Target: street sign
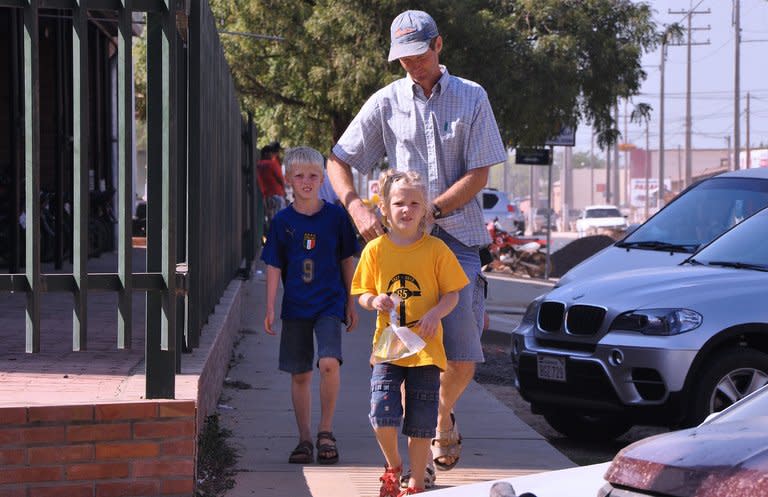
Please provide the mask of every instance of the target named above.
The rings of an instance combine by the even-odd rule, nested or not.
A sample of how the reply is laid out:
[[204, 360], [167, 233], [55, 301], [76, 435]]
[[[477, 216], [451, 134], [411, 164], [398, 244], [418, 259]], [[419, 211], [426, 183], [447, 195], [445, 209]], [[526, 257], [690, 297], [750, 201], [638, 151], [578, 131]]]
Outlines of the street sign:
[[575, 146], [575, 135], [576, 131], [575, 128], [565, 126], [561, 127], [559, 133], [555, 136], [545, 141], [545, 146], [568, 146], [572, 147]]
[[543, 148], [517, 148], [515, 151], [515, 164], [534, 165], [550, 165], [551, 163], [550, 150]]

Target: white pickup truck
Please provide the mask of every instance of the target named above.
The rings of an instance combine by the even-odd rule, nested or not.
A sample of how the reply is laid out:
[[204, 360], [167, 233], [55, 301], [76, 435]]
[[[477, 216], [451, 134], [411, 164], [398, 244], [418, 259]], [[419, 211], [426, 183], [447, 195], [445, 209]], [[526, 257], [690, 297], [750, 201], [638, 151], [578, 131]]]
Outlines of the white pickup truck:
[[627, 229], [628, 222], [625, 216], [623, 216], [617, 207], [612, 205], [594, 205], [585, 207], [581, 215], [576, 222], [576, 230], [580, 237], [597, 234], [602, 231], [621, 232]]

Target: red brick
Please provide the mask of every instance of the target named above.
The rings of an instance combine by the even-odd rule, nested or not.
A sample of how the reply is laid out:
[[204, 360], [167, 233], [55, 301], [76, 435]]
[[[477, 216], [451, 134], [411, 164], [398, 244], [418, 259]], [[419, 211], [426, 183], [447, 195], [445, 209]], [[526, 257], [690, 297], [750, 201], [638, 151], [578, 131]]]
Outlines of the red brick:
[[0, 487], [0, 497], [27, 497], [26, 485], [21, 485], [17, 486], [6, 486]]
[[159, 485], [158, 481], [128, 481], [124, 482], [96, 483], [96, 497], [117, 497], [150, 496], [158, 495]]
[[141, 403], [126, 403], [100, 404], [95, 407], [95, 418], [97, 421], [108, 420], [142, 419], [149, 418], [157, 418], [157, 402], [143, 402]]
[[20, 465], [24, 463], [24, 453], [23, 449], [0, 449], [0, 466]]
[[165, 442], [161, 443], [161, 454], [164, 456], [194, 456], [195, 446], [195, 442], [193, 438], [184, 439]]
[[190, 459], [186, 460], [182, 459], [175, 460], [153, 461], [136, 461], [132, 463], [133, 467], [133, 474], [135, 478], [156, 477], [188, 477], [192, 478], [194, 475], [194, 462]]
[[194, 401], [168, 401], [159, 403], [159, 417], [194, 417], [196, 414], [196, 406]]
[[88, 461], [93, 460], [94, 454], [94, 450], [92, 445], [67, 445], [63, 446], [35, 447], [28, 448], [29, 465], [39, 465], [43, 464]]
[[127, 463], [89, 463], [87, 464], [75, 464], [71, 465], [66, 468], [66, 480], [92, 480], [118, 478], [126, 478], [129, 473], [129, 468]]
[[195, 489], [195, 483], [193, 478], [187, 478], [189, 479], [175, 480], [162, 480], [161, 493], [163, 495], [181, 495], [188, 496], [193, 494]]
[[101, 424], [73, 425], [67, 427], [67, 441], [93, 441], [116, 440], [127, 440], [131, 438], [130, 424], [124, 423], [119, 424]]
[[192, 436], [195, 434], [195, 424], [193, 419], [183, 421], [169, 421], [147, 422], [135, 422], [133, 432], [135, 438], [166, 438]]
[[15, 468], [0, 468], [0, 484], [11, 483], [39, 482], [50, 481], [59, 481], [62, 477], [62, 471], [60, 467], [20, 467]]
[[43, 442], [48, 443], [63, 442], [65, 439], [65, 426], [46, 426], [44, 427], [38, 427], [24, 428], [20, 429], [22, 440], [27, 443], [39, 443]]
[[96, 459], [112, 459], [156, 457], [160, 454], [159, 444], [148, 442], [143, 443], [135, 442], [129, 442], [125, 443], [101, 443], [96, 445]]
[[69, 405], [65, 406], [29, 406], [29, 422], [46, 421], [92, 421], [94, 416], [93, 411], [93, 406], [89, 405]]
[[0, 430], [0, 446], [4, 445], [17, 444], [21, 442], [21, 431], [17, 428], [13, 429], [4, 429]]
[[7, 407], [5, 408], [0, 408], [0, 425], [6, 425], [23, 424], [27, 422], [26, 416], [27, 414], [26, 407]]
[[60, 483], [55, 486], [35, 487], [31, 487], [29, 491], [29, 497], [93, 497], [93, 483], [83, 484], [72, 484]]

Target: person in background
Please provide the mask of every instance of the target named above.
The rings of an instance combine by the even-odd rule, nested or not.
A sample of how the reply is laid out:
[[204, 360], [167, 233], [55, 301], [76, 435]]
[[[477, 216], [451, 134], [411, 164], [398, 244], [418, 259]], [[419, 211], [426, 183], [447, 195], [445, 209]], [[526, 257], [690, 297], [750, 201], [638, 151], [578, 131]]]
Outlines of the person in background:
[[318, 151], [308, 147], [297, 147], [288, 150], [286, 157], [287, 179], [294, 192], [294, 201], [273, 218], [261, 259], [267, 264], [266, 278], [267, 294], [264, 327], [268, 334], [275, 335], [275, 302], [279, 282], [282, 278], [284, 289], [280, 316], [282, 323], [279, 357], [279, 369], [291, 374], [291, 395], [300, 441], [288, 458], [290, 463], [306, 464], [314, 462], [311, 428], [311, 383], [315, 350], [313, 338], [317, 341], [317, 366], [320, 372], [320, 395], [321, 415], [316, 439], [317, 463], [333, 464], [339, 461], [339, 451], [331, 428], [340, 386], [340, 367], [342, 363], [341, 328], [344, 321], [348, 332], [356, 328], [357, 316], [354, 300], [349, 291], [355, 267], [354, 255], [358, 250], [355, 232], [346, 212], [339, 206], [327, 203], [318, 197], [323, 175], [323, 157]]
[[470, 283], [461, 290], [458, 305], [442, 322], [445, 328], [444, 343], [448, 361], [446, 370], [442, 372], [436, 437], [431, 441], [432, 459], [439, 470], [450, 470], [459, 462], [462, 438], [452, 409], [474, 376], [475, 363], [484, 361], [480, 339], [484, 318], [484, 286], [478, 249], [490, 242], [477, 195], [486, 184], [490, 166], [505, 162], [507, 155], [485, 90], [478, 84], [452, 75], [438, 62], [444, 43], [433, 18], [424, 11], [410, 10], [398, 14], [391, 26], [391, 42], [388, 61], [398, 60], [407, 75], [378, 91], [366, 102], [333, 148], [327, 164], [329, 176], [336, 192], [364, 239], [368, 242], [385, 232], [377, 214], [366, 206], [355, 189], [351, 167], [366, 175], [386, 156], [392, 170], [418, 172], [427, 186], [430, 212], [436, 221], [432, 234], [444, 241], [457, 257]]
[[286, 197], [285, 184], [280, 157], [281, 147], [279, 142], [274, 141], [261, 148], [261, 158], [257, 164], [257, 181], [263, 196], [265, 207], [265, 217], [268, 223], [280, 209], [286, 208]]

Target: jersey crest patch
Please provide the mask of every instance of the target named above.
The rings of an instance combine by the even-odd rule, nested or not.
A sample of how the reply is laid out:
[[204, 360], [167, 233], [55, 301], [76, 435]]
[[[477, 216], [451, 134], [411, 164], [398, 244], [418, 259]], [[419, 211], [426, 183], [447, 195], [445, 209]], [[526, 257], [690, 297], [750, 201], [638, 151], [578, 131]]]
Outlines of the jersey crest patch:
[[303, 243], [303, 247], [307, 250], [311, 250], [315, 248], [317, 235], [312, 233], [304, 233]]

